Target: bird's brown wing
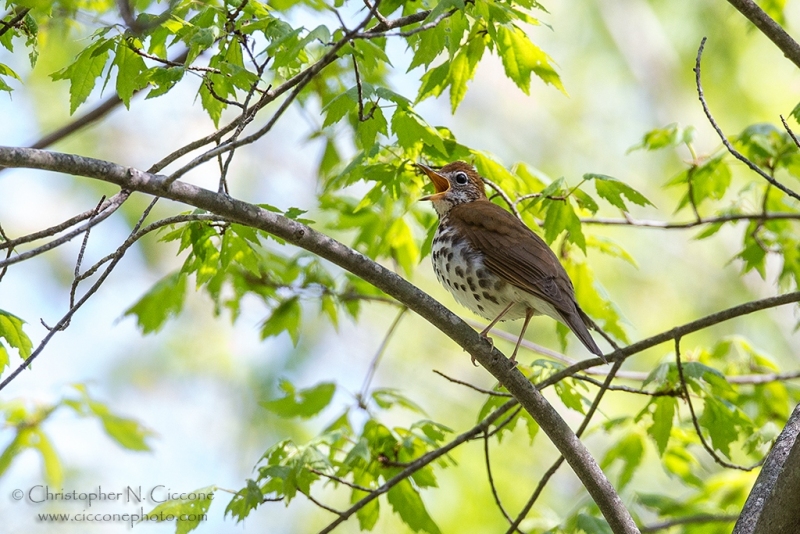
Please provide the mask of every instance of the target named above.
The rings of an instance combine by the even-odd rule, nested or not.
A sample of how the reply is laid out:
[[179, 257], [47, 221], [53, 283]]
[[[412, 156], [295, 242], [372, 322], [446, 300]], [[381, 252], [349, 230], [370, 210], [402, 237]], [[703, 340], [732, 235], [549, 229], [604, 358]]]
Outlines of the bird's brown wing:
[[586, 326], [585, 316], [575, 300], [573, 286], [566, 272], [556, 256], [546, 243], [513, 215], [499, 206], [487, 201], [475, 201], [454, 206], [449, 213], [450, 220], [469, 241], [472, 246], [483, 253], [485, 266], [503, 280], [551, 304], [559, 314], [564, 322], [590, 351], [598, 355], [602, 353], [591, 337]]

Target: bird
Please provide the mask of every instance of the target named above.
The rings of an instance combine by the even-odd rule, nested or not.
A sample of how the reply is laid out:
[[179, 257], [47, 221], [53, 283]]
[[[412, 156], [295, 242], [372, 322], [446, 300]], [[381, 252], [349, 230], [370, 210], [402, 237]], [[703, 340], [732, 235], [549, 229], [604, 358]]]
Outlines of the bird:
[[436, 170], [421, 164], [416, 165], [433, 183], [436, 192], [419, 200], [431, 202], [440, 219], [433, 239], [431, 253], [433, 268], [438, 280], [460, 304], [491, 322], [480, 334], [491, 343], [488, 333], [500, 320], [525, 319], [510, 361], [515, 363], [519, 347], [532, 315], [546, 315], [566, 325], [590, 352], [606, 360], [587, 328], [594, 324], [577, 303], [573, 284], [558, 258], [542, 238], [527, 227], [520, 219], [487, 198], [483, 180], [472, 166], [462, 161], [455, 161]]

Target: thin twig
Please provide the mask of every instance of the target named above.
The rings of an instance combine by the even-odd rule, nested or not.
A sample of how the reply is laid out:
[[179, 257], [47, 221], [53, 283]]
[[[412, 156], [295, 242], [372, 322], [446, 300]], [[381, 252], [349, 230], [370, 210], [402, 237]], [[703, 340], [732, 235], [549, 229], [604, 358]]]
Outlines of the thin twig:
[[787, 132], [789, 134], [796, 146], [796, 147], [800, 148], [800, 142], [794, 133], [789, 126], [786, 120], [783, 115], [780, 115], [781, 120], [783, 125]]
[[31, 8], [22, 8], [10, 21], [6, 22], [0, 18], [0, 25], [2, 25], [2, 28], [0, 28], [0, 36], [4, 35], [8, 31], [22, 21], [29, 12]]
[[[800, 302], [800, 290], [789, 293], [753, 301], [732, 307], [671, 329], [614, 351], [605, 357], [609, 361], [623, 360], [628, 357], [660, 344], [735, 318], [759, 311], [793, 303]], [[597, 357], [581, 361], [555, 373], [537, 384], [537, 388], [541, 390], [581, 371], [605, 363]]]
[[[74, 305], [75, 294], [79, 283], [80, 269], [84, 256], [91, 230], [90, 226], [85, 233], [77, 259], [74, 271], [74, 280], [71, 286], [70, 292], [69, 307], [73, 307]], [[92, 217], [96, 216], [100, 209], [106, 197], [104, 195], [96, 207], [95, 212]], [[70, 323], [66, 323], [63, 328], [66, 328]]]
[[680, 353], [680, 335], [674, 339], [676, 362], [679, 378], [683, 393], [684, 400], [686, 401], [689, 408], [693, 425], [702, 445], [712, 457], [716, 463], [724, 467], [734, 469], [745, 471], [750, 471], [760, 466], [763, 462], [763, 460], [749, 467], [739, 465], [728, 462], [721, 458], [711, 446], [707, 442], [700, 427], [688, 389], [683, 370]]
[[[33, 352], [12, 372], [0, 384], [0, 391], [4, 388], [13, 380], [38, 357], [55, 334], [66, 324], [70, 321], [72, 317], [102, 285], [122, 258], [127, 250], [140, 238], [150, 232], [168, 224], [172, 224], [172, 218], [154, 223], [145, 228], [139, 228], [149, 210], [154, 204], [157, 199], [154, 199], [126, 240], [115, 252], [108, 266], [90, 288], [65, 314], [47, 333]], [[192, 215], [180, 217], [197, 217], [203, 215]], [[220, 217], [216, 218], [225, 219]]]
[[307, 497], [310, 501], [319, 507], [341, 517], [343, 513], [339, 511], [322, 503], [316, 499], [308, 492], [303, 491], [299, 490], [303, 495]]
[[[491, 491], [495, 501], [502, 514], [511, 525], [514, 522], [503, 506], [498, 494], [494, 481], [491, 468], [489, 444], [489, 436], [488, 432], [484, 432], [484, 453], [486, 470]], [[515, 527], [513, 531], [523, 534], [521, 530]]]
[[439, 371], [434, 369], [433, 372], [441, 376], [447, 380], [454, 383], [465, 386], [469, 388], [484, 394], [493, 396], [502, 397], [506, 397], [510, 398], [513, 396], [507, 393], [506, 393], [489, 390], [476, 386], [467, 382], [462, 381], [451, 377]]
[[363, 89], [355, 53], [352, 58], [357, 90], [358, 104], [358, 114], [360, 122], [366, 122], [374, 116], [375, 111], [378, 107], [378, 101], [374, 102], [371, 110], [368, 115], [364, 116], [364, 110]]
[[100, 210], [96, 207], [77, 215], [59, 224], [40, 231], [29, 234], [13, 240], [6, 240], [0, 244], [0, 250], [14, 247], [46, 237], [50, 237], [87, 219], [94, 217], [98, 211], [105, 211], [111, 204], [116, 204], [123, 193], [121, 192], [106, 200], [100, 205]]
[[324, 477], [341, 484], [345, 485], [354, 489], [368, 493], [374, 490], [374, 488], [368, 488], [348, 481], [340, 477], [333, 475], [328, 474], [323, 472], [316, 469], [311, 468], [309, 471], [320, 476]]
[[366, 398], [368, 394], [370, 385], [382, 357], [388, 345], [402, 318], [408, 310], [404, 305], [399, 311], [397, 315], [387, 331], [376, 353], [371, 362], [358, 395], [358, 403], [362, 408], [366, 408]]
[[581, 224], [633, 226], [632, 227], [663, 229], [688, 229], [707, 224], [715, 224], [727, 222], [761, 220], [800, 220], [800, 213], [786, 213], [778, 212], [776, 213], [742, 214], [734, 214], [715, 217], [708, 217], [686, 222], [675, 223], [671, 223], [663, 221], [643, 220], [638, 220], [631, 218], [618, 219], [610, 218], [581, 218]]
[[21, 262], [53, 249], [68, 242], [82, 233], [99, 224], [113, 214], [125, 201], [128, 198], [129, 192], [123, 192], [111, 198], [112, 201], [98, 214], [95, 217], [91, 218], [84, 224], [62, 236], [34, 249], [0, 261], [0, 268]]
[[701, 82], [701, 61], [702, 55], [707, 38], [703, 36], [696, 58], [696, 64], [694, 70], [697, 91], [704, 113], [726, 148], [734, 157], [742, 162], [764, 179], [788, 195], [800, 201], [800, 195], [772, 177], [734, 148], [712, 116], [705, 98]]

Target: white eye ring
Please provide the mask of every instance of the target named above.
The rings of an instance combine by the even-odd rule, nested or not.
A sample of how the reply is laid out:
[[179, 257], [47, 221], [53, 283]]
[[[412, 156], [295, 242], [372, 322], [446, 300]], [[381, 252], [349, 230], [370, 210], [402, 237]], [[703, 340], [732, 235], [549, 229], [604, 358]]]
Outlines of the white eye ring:
[[466, 184], [468, 182], [468, 178], [465, 172], [457, 172], [455, 176], [455, 180], [457, 184], [462, 185]]

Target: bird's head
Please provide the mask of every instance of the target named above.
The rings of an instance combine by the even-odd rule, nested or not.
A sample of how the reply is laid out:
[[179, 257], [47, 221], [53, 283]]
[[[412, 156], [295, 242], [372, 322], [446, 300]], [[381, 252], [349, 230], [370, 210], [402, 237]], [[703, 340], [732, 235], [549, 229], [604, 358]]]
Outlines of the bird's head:
[[428, 200], [432, 202], [438, 214], [443, 217], [454, 205], [486, 199], [483, 182], [481, 178], [472, 166], [462, 161], [457, 161], [448, 164], [436, 171], [424, 165], [418, 164], [417, 167], [423, 171], [434, 184], [435, 193], [421, 198], [420, 200]]

